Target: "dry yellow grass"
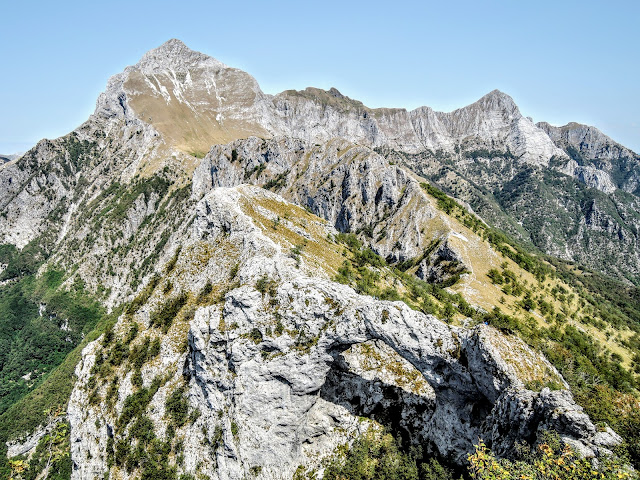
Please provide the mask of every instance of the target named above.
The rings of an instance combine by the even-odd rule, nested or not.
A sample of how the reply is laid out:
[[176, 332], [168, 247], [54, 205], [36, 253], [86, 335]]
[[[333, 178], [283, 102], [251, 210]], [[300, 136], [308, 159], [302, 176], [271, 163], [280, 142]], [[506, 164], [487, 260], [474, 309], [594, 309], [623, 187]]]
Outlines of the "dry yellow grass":
[[[293, 204], [280, 200], [275, 199], [267, 195], [261, 196], [252, 195], [242, 198], [240, 203], [242, 211], [253, 219], [254, 223], [261, 229], [264, 234], [286, 251], [299, 246], [301, 251], [300, 257], [311, 270], [324, 273], [327, 277], [332, 278], [336, 275], [338, 269], [342, 264], [345, 258], [341, 255], [342, 247], [326, 237], [330, 228], [326, 221]], [[309, 238], [302, 235], [303, 231]]]
[[562, 378], [549, 367], [546, 363], [541, 361], [539, 355], [533, 352], [525, 345], [523, 341], [514, 336], [507, 336], [500, 334], [491, 334], [490, 330], [485, 332], [485, 339], [497, 350], [504, 361], [513, 368], [518, 378], [524, 383], [534, 382], [539, 385], [552, 384], [559, 386], [563, 383]]
[[[249, 137], [253, 135], [265, 137], [269, 134], [255, 122], [241, 120], [240, 118], [225, 118], [225, 108], [231, 104], [238, 109], [250, 107], [255, 99], [255, 93], [238, 89], [234, 92], [234, 97], [222, 99], [198, 89], [183, 89], [181, 99], [176, 98], [174, 82], [165, 74], [146, 76], [140, 72], [132, 72], [123, 86], [128, 94], [129, 104], [140, 119], [150, 124], [161, 133], [167, 144], [190, 155], [200, 158], [206, 154], [212, 145], [227, 143], [236, 139]], [[195, 84], [201, 80], [202, 72], [195, 70], [190, 73]], [[157, 91], [163, 91], [168, 101]], [[235, 80], [230, 77], [229, 82]], [[234, 72], [228, 74], [233, 76]]]

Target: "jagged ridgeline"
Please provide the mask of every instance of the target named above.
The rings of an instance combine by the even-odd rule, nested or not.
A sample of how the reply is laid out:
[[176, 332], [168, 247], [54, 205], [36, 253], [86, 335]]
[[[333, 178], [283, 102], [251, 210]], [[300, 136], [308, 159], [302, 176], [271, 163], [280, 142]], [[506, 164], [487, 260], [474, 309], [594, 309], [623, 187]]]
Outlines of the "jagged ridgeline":
[[638, 156], [590, 127], [572, 124], [559, 128], [525, 119], [509, 97], [495, 90], [472, 105], [448, 114], [430, 110], [372, 109], [331, 89], [265, 95], [251, 76], [171, 40], [112, 78], [89, 120], [64, 138], [42, 141], [27, 153], [0, 166], [0, 421], [1, 477], [18, 479], [381, 478], [633, 478], [640, 463], [640, 334], [638, 220]]

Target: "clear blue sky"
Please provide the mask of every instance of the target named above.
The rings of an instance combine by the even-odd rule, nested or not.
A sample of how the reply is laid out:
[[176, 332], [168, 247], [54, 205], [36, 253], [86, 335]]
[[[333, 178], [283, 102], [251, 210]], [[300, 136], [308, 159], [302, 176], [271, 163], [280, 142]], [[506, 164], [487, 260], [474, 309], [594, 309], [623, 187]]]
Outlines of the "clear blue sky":
[[1, 1], [0, 153], [9, 153], [26, 149], [43, 137], [54, 138], [73, 130], [89, 116], [109, 77], [140, 58], [148, 50], [175, 36], [191, 47], [254, 75], [266, 93], [312, 86], [327, 88], [332, 86], [372, 107], [404, 107], [411, 109], [424, 104], [446, 112], [470, 103], [496, 87], [512, 96], [524, 115], [558, 124], [576, 121], [594, 125], [626, 146], [640, 152], [640, 5], [639, 1], [519, 1], [321, 1], [317, 2], [291, 1], [143, 1]]

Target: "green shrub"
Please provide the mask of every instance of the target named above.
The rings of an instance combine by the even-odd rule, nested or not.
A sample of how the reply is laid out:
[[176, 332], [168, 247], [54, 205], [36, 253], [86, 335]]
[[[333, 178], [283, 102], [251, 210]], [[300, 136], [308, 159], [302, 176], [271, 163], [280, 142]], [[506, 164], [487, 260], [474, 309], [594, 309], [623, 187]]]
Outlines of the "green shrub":
[[417, 480], [421, 479], [438, 480], [453, 480], [453, 473], [433, 458], [423, 458], [420, 449], [403, 449], [398, 441], [390, 433], [369, 432], [355, 440], [351, 446], [346, 445], [338, 449], [336, 455], [330, 460], [323, 476], [323, 480], [339, 480], [343, 479], [356, 480], [371, 480], [375, 479], [396, 480]]
[[274, 298], [277, 294], [277, 282], [271, 279], [264, 273], [257, 281], [255, 285], [256, 290], [260, 292], [263, 296], [267, 293]]
[[172, 422], [178, 427], [182, 426], [187, 422], [189, 411], [189, 405], [187, 400], [184, 396], [185, 391], [185, 387], [181, 387], [171, 393], [165, 403], [165, 410], [171, 419]]
[[156, 272], [151, 278], [149, 282], [143, 289], [126, 308], [126, 312], [128, 315], [132, 315], [136, 313], [144, 304], [146, 304], [151, 295], [159, 283], [161, 278]]
[[178, 246], [175, 251], [173, 256], [166, 265], [165, 267], [165, 271], [168, 275], [169, 274], [174, 270], [182, 248], [181, 246]]
[[188, 298], [187, 293], [182, 292], [176, 296], [169, 299], [151, 314], [150, 320], [151, 326], [161, 327], [164, 332], [168, 331], [178, 313], [187, 302]]
[[263, 340], [263, 336], [261, 332], [258, 328], [253, 328], [249, 334], [248, 337], [256, 344], [260, 344]]
[[197, 303], [201, 304], [202, 303], [203, 303], [213, 290], [213, 286], [211, 282], [207, 280], [207, 282], [198, 295]]
[[469, 463], [469, 473], [472, 479], [479, 480], [517, 480], [521, 479], [542, 480], [616, 480], [637, 478], [635, 472], [627, 470], [616, 458], [601, 458], [597, 464], [573, 451], [570, 446], [561, 444], [556, 435], [550, 435], [536, 449], [519, 460], [513, 461], [505, 459], [497, 459], [481, 440], [476, 447], [475, 452], [468, 457]]
[[143, 414], [154, 395], [155, 395], [161, 384], [162, 380], [161, 378], [156, 377], [149, 388], [143, 388], [127, 397], [124, 403], [122, 412], [118, 420], [118, 427], [123, 428], [133, 419], [138, 418]]

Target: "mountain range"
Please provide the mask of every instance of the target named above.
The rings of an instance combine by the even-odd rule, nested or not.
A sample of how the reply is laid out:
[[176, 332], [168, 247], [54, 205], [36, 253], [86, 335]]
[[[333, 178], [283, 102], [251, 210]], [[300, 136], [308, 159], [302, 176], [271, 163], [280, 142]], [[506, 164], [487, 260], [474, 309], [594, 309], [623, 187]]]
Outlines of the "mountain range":
[[[444, 114], [428, 107], [371, 109], [331, 88], [265, 94], [252, 76], [171, 39], [110, 79], [90, 118], [66, 137], [41, 141], [18, 159], [0, 165], [0, 374], [0, 435], [7, 459], [4, 471], [16, 478], [327, 478], [353, 461], [344, 445], [396, 444], [395, 461], [411, 462], [424, 478], [441, 478], [474, 466], [474, 447], [481, 437], [498, 458], [517, 459], [520, 443], [542, 444], [549, 431], [581, 455], [599, 458], [603, 470], [614, 453], [626, 463], [638, 466], [640, 342], [640, 157], [592, 127], [571, 123], [560, 128], [524, 117], [510, 97], [496, 89], [469, 106]], [[618, 466], [612, 475], [635, 473]]]

